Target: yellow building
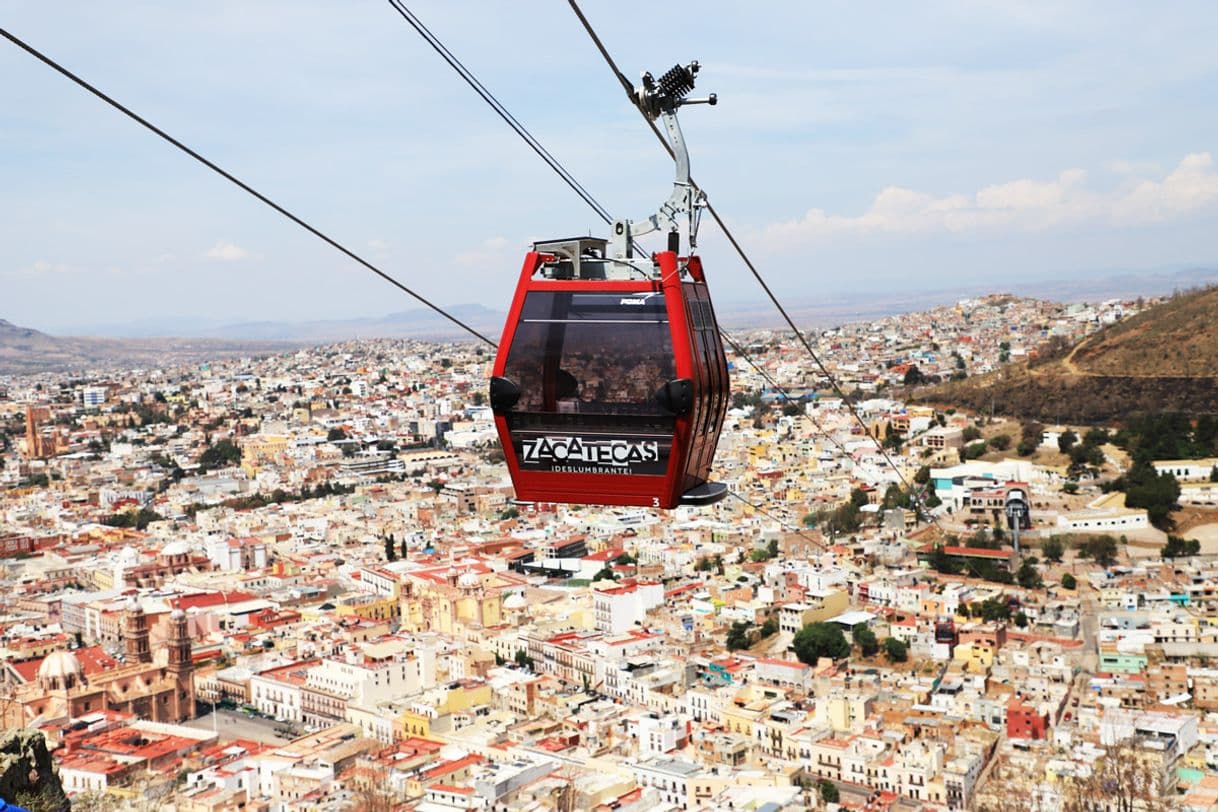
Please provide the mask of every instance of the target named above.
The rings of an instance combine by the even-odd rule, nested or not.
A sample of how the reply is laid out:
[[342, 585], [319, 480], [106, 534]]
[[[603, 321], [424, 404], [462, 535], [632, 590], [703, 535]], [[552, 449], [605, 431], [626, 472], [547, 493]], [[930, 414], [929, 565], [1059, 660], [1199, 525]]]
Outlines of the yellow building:
[[392, 597], [379, 597], [367, 594], [347, 595], [338, 600], [334, 612], [341, 617], [356, 617], [367, 620], [376, 621], [387, 621], [397, 616], [399, 612], [399, 602]]
[[431, 631], [450, 634], [467, 627], [493, 627], [505, 622], [503, 606], [504, 587], [519, 586], [520, 582], [506, 575], [493, 572], [483, 565], [459, 569], [452, 567], [416, 571], [408, 574], [400, 602], [403, 630], [412, 632]]
[[492, 688], [487, 682], [463, 681], [448, 686], [434, 689], [423, 694], [398, 716], [398, 727], [403, 738], [415, 736], [426, 737], [430, 735], [432, 721], [456, 713], [461, 713], [476, 707], [490, 705], [492, 700]]
[[852, 732], [860, 732], [871, 713], [875, 700], [874, 696], [852, 693], [832, 695], [816, 704], [818, 722], [823, 718], [836, 733]]
[[746, 686], [736, 693], [732, 701], [724, 706], [721, 712], [721, 720], [724, 731], [740, 735], [752, 739], [755, 727], [769, 708], [777, 702], [777, 694], [773, 691], [768, 691], [756, 686]]
[[431, 717], [415, 710], [408, 709], [398, 716], [398, 724], [403, 739], [415, 736], [422, 737], [430, 737], [430, 729]]
[[813, 623], [824, 622], [845, 612], [849, 607], [849, 595], [843, 590], [827, 590], [820, 592], [808, 592], [803, 602], [811, 608], [804, 623]]
[[242, 459], [241, 468], [250, 476], [254, 476], [263, 465], [280, 465], [286, 460], [286, 456], [289, 445], [289, 437], [282, 435], [254, 435], [240, 439]]
[[963, 668], [966, 672], [975, 674], [985, 672], [992, 666], [995, 653], [994, 648], [975, 642], [967, 642], [956, 646], [953, 652], [953, 659], [961, 663]]

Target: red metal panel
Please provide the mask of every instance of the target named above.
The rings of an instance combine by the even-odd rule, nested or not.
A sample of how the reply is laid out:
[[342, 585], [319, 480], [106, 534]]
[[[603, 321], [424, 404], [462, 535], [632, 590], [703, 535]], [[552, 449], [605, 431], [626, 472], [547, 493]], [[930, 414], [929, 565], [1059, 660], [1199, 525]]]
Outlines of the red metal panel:
[[[710, 404], [704, 365], [698, 364], [693, 354], [689, 309], [678, 258], [674, 252], [662, 252], [655, 255], [660, 271], [660, 280], [557, 280], [532, 278], [547, 256], [531, 251], [525, 259], [493, 368], [493, 375], [503, 375], [527, 293], [534, 291], [560, 291], [590, 293], [664, 292], [674, 355], [674, 370], [677, 377], [690, 379], [694, 384], [696, 405], [689, 415], [676, 417], [670, 453], [665, 475], [578, 473], [526, 470], [520, 465], [506, 416], [496, 414], [495, 423], [517, 495], [520, 500], [670, 508], [676, 506], [690, 483], [686, 475], [696, 446], [693, 435], [696, 419]], [[684, 262], [700, 285], [702, 277], [700, 261], [693, 256]]]

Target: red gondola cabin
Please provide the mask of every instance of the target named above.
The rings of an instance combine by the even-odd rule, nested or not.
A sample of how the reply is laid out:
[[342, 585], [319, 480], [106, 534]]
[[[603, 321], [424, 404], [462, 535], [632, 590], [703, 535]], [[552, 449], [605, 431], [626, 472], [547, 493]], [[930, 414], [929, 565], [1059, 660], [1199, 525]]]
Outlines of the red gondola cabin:
[[649, 262], [606, 258], [606, 239], [576, 238], [536, 244], [527, 254], [494, 365], [489, 398], [517, 496], [520, 500], [669, 508], [684, 504], [711, 504], [726, 495], [726, 486], [708, 480], [729, 397], [727, 365], [699, 258], [680, 258], [673, 250], [655, 254]]

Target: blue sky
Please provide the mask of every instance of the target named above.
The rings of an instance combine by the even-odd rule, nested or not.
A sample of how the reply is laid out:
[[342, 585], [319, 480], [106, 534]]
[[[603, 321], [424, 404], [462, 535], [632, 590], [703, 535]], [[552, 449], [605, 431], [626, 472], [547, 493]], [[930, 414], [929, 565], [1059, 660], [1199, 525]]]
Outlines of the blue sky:
[[[1211, 2], [643, 3], [585, 1], [584, 9], [628, 76], [696, 58], [703, 64], [699, 90], [719, 93], [720, 106], [691, 108], [682, 115], [695, 175], [784, 297], [806, 301], [825, 295], [991, 284], [997, 290], [1014, 277], [1218, 263], [1218, 7]], [[529, 240], [602, 230], [599, 222], [383, 2], [50, 3], [9, 0], [0, 12], [1, 24], [438, 302], [505, 306]], [[0, 318], [48, 330], [148, 319], [216, 320], [341, 318], [412, 309], [412, 301], [131, 123], [6, 42], [0, 57]], [[413, 10], [613, 213], [642, 218], [668, 195], [672, 165], [625, 99], [565, 3], [414, 2]], [[745, 301], [761, 296], [710, 223], [703, 230], [703, 254], [717, 299]]]

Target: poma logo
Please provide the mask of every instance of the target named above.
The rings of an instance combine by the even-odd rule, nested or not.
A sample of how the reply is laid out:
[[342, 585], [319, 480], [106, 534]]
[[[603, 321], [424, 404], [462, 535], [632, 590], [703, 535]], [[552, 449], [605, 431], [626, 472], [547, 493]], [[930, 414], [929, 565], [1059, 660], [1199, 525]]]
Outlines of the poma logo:
[[537, 463], [582, 463], [625, 468], [633, 464], [655, 462], [661, 458], [658, 441], [647, 441], [635, 442], [623, 440], [588, 440], [577, 437], [541, 437], [534, 439], [527, 439], [522, 442], [522, 461]]

